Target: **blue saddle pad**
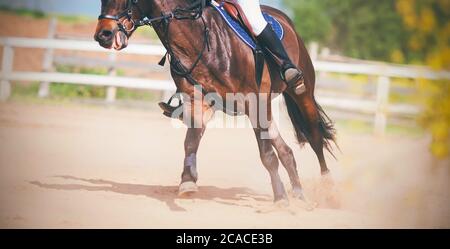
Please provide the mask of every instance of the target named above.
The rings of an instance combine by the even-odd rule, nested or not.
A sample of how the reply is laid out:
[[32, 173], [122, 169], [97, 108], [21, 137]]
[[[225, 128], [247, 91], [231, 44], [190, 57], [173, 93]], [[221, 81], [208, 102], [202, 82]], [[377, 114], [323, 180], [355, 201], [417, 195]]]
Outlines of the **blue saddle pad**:
[[[211, 3], [211, 6], [218, 11], [228, 25], [237, 35], [245, 43], [254, 50], [256, 47], [256, 43], [253, 39], [241, 25], [241, 24], [233, 19], [226, 11], [223, 7], [224, 6], [217, 6], [213, 3]], [[264, 12], [263, 11], [263, 15], [266, 21], [270, 24], [280, 40], [282, 40], [284, 36], [284, 31], [282, 25], [272, 16]]]

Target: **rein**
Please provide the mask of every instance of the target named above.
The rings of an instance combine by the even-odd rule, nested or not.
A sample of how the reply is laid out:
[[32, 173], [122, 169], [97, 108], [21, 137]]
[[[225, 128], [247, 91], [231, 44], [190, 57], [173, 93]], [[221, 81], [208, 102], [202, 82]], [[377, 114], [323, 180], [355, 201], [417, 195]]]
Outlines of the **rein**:
[[[129, 33], [141, 26], [148, 26], [163, 25], [165, 35], [164, 36], [163, 44], [167, 50], [167, 51], [159, 63], [159, 65], [164, 66], [167, 59], [169, 59], [171, 72], [178, 76], [186, 79], [193, 86], [201, 89], [203, 95], [207, 95], [209, 93], [202, 87], [201, 83], [193, 78], [192, 73], [199, 63], [203, 55], [206, 50], [210, 51], [209, 34], [209, 30], [206, 22], [203, 16], [203, 10], [207, 7], [207, 3], [211, 0], [198, 0], [184, 8], [178, 7], [167, 13], [162, 13], [159, 17], [150, 18], [146, 15], [144, 15], [138, 4], [138, 0], [128, 0], [126, 9], [117, 15], [111, 15], [103, 14], [98, 17], [98, 19], [108, 19], [116, 21], [119, 27], [119, 29], [129, 36]], [[190, 68], [185, 67], [180, 60], [175, 54], [171, 46], [171, 41], [169, 33], [169, 29], [172, 19], [179, 20], [189, 20], [193, 21], [201, 19], [204, 28], [203, 31], [203, 46]], [[228, 110], [221, 103], [212, 101], [218, 105], [221, 105], [221, 109], [232, 115], [242, 115], [242, 113]], [[137, 8], [141, 16], [139, 20], [132, 20], [133, 7]], [[121, 21], [125, 16], [128, 21], [132, 23], [132, 28], [127, 30]], [[174, 98], [179, 98], [177, 93], [169, 99], [168, 104], [170, 104]]]
[[[206, 50], [210, 51], [209, 36], [209, 30], [207, 26], [206, 22], [203, 16], [203, 11], [206, 6], [206, 0], [198, 0], [186, 8], [182, 8], [178, 7], [168, 14], [162, 15], [160, 20], [163, 20], [162, 24], [164, 25], [164, 38], [165, 38], [163, 42], [166, 46], [167, 52], [163, 57], [159, 63], [159, 65], [164, 66], [168, 57], [171, 67], [171, 72], [178, 76], [185, 78], [191, 85], [195, 86], [202, 86], [199, 82], [192, 77], [192, 73], [199, 63], [203, 55]], [[171, 19], [182, 20], [189, 20], [193, 21], [201, 19], [204, 28], [203, 31], [203, 45], [201, 50], [194, 61], [194, 62], [189, 69], [184, 66], [180, 60], [175, 54], [171, 46], [171, 39], [169, 31], [169, 28], [171, 24]], [[201, 87], [202, 94], [206, 95], [207, 93], [203, 87]], [[165, 16], [169, 16], [169, 19], [164, 18]]]
[[[175, 54], [171, 46], [171, 38], [168, 31], [170, 26], [171, 22], [165, 22], [164, 25], [165, 35], [165, 39], [164, 43], [166, 44], [167, 52], [164, 56], [159, 63], [159, 65], [164, 66], [168, 57], [171, 67], [171, 71], [175, 74], [180, 77], [187, 78], [188, 82], [195, 86], [200, 86], [201, 84], [196, 80], [192, 77], [192, 73], [199, 63], [203, 55], [206, 50], [210, 51], [209, 36], [209, 30], [207, 27], [206, 22], [202, 16], [200, 16], [204, 27], [203, 34], [203, 45], [201, 50], [197, 56], [193, 63], [189, 69], [184, 66], [180, 60]], [[207, 94], [205, 90], [201, 87], [203, 95]]]
[[[116, 21], [120, 30], [129, 36], [129, 33], [141, 26], [154, 26], [155, 24], [164, 25], [164, 39], [163, 43], [167, 49], [166, 53], [159, 63], [159, 65], [164, 66], [168, 57], [171, 67], [171, 71], [178, 76], [186, 78], [188, 82], [194, 86], [202, 86], [199, 82], [192, 77], [192, 73], [199, 63], [203, 55], [206, 50], [210, 51], [209, 36], [209, 30], [203, 15], [203, 10], [205, 9], [208, 0], [197, 0], [185, 8], [177, 7], [173, 10], [167, 13], [162, 13], [161, 16], [150, 18], [146, 15], [144, 15], [138, 4], [138, 0], [128, 0], [125, 10], [116, 15], [103, 14], [98, 17], [99, 20], [104, 19], [108, 19]], [[204, 42], [201, 50], [189, 69], [185, 67], [175, 54], [171, 46], [171, 41], [169, 33], [169, 29], [172, 19], [179, 20], [189, 20], [193, 21], [201, 19], [204, 27], [203, 36]], [[139, 11], [141, 18], [138, 20], [133, 20], [132, 17], [134, 7]], [[121, 20], [125, 17], [130, 22], [133, 24], [128, 30]], [[202, 92], [205, 96], [208, 93], [202, 88]]]

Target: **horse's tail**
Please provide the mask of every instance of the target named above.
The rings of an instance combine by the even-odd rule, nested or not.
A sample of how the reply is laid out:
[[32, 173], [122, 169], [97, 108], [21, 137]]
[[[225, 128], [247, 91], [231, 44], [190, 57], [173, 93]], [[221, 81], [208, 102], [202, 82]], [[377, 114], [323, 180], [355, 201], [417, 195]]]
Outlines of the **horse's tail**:
[[[283, 95], [287, 106], [288, 113], [294, 127], [297, 140], [302, 145], [307, 142], [314, 145], [322, 143], [325, 148], [334, 156], [332, 150], [331, 142], [335, 144], [338, 149], [339, 148], [336, 142], [335, 131], [333, 123], [321, 107], [316, 101], [314, 97], [315, 79], [315, 72], [313, 64], [302, 39], [295, 30], [295, 26], [291, 19], [283, 12], [274, 8], [263, 6], [263, 9], [276, 16], [280, 17], [280, 20], [285, 21], [285, 27], [291, 27], [296, 36], [296, 42], [298, 43], [299, 55], [298, 62], [303, 62], [302, 65], [296, 65], [304, 71], [305, 81], [307, 92], [303, 94], [313, 96], [307, 100], [308, 104], [304, 107], [299, 107], [294, 99], [284, 91]], [[307, 116], [307, 110], [301, 110], [301, 108], [315, 108], [319, 116]], [[318, 141], [319, 135], [314, 131], [314, 127], [320, 133], [322, 141]]]
[[[285, 92], [283, 94], [287, 108], [289, 116], [293, 125], [298, 142], [302, 145], [307, 142], [311, 141], [312, 137], [311, 130], [309, 126], [311, 123], [299, 108], [294, 99]], [[315, 107], [316, 107], [319, 114], [319, 121], [318, 119], [319, 130], [322, 136], [323, 142], [324, 147], [334, 156], [332, 150], [331, 141], [337, 146], [336, 139], [335, 135], [336, 133], [333, 123], [327, 115], [319, 104], [314, 100]]]

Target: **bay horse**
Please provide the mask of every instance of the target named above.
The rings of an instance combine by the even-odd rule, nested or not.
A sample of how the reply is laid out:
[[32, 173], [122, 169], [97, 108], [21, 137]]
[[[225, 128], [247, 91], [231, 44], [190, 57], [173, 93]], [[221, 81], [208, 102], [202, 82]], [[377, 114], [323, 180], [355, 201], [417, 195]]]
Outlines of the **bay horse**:
[[[273, 59], [267, 58], [260, 86], [256, 83], [255, 62], [252, 49], [244, 44], [228, 26], [218, 12], [208, 5], [205, 0], [101, 0], [101, 10], [94, 38], [104, 48], [120, 50], [127, 46], [129, 38], [139, 26], [151, 25], [169, 54], [172, 77], [178, 90], [188, 96], [193, 96], [199, 91], [197, 86], [201, 86], [203, 93], [214, 93], [226, 99], [226, 93], [258, 94], [265, 93], [268, 97], [265, 103], [268, 124], [262, 126], [260, 122], [252, 122], [262, 162], [270, 176], [275, 203], [289, 203], [286, 191], [278, 173], [279, 159], [290, 177], [294, 199], [305, 200], [293, 152], [280, 135], [272, 117], [270, 103], [274, 94], [283, 94], [290, 119], [292, 122], [297, 140], [301, 144], [308, 142], [316, 154], [319, 162], [322, 175], [327, 175], [329, 171], [324, 156], [324, 147], [332, 154], [330, 141], [335, 143], [335, 132], [332, 122], [314, 99], [315, 75], [313, 64], [302, 40], [296, 32], [293, 24], [289, 17], [279, 10], [263, 5], [262, 10], [276, 18], [284, 29], [283, 43], [293, 63], [304, 71], [304, 81], [307, 91], [300, 95], [294, 94], [292, 89], [288, 89], [278, 73], [277, 65]], [[215, 111], [209, 103], [202, 102], [200, 106], [200, 115], [192, 110], [195, 103], [193, 97], [183, 103], [183, 115], [187, 115], [198, 126], [188, 127], [184, 145], [185, 157], [179, 193], [183, 194], [197, 191], [196, 155], [207, 124]], [[248, 103], [245, 99], [235, 104], [248, 107]], [[249, 108], [245, 108], [244, 114], [249, 116]], [[269, 132], [269, 138], [261, 135], [265, 132]]]

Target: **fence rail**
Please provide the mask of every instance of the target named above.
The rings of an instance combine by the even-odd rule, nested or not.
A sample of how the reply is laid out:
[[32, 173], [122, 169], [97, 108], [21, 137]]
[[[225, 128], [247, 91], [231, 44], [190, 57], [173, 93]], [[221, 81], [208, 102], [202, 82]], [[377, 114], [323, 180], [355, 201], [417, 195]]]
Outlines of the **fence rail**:
[[[4, 37], [0, 39], [0, 44], [3, 48], [2, 68], [0, 72], [0, 100], [5, 100], [10, 96], [11, 88], [10, 81], [26, 81], [55, 82], [104, 86], [108, 87], [107, 101], [114, 101], [115, 87], [158, 90], [165, 91], [167, 95], [175, 90], [175, 86], [171, 80], [154, 80], [132, 77], [123, 77], [115, 76], [114, 69], [117, 65], [115, 61], [115, 51], [103, 49], [94, 42], [90, 41], [49, 39]], [[387, 114], [416, 115], [420, 110], [417, 106], [407, 105], [390, 105], [388, 101], [390, 92], [390, 78], [394, 77], [416, 79], [420, 78], [433, 80], [440, 79], [450, 80], [450, 71], [434, 71], [425, 67], [382, 64], [364, 64], [321, 61], [314, 61], [314, 65], [317, 72], [322, 72], [346, 74], [362, 74], [377, 77], [377, 83], [375, 100], [357, 99], [345, 99], [333, 97], [316, 97], [325, 106], [332, 107], [351, 112], [362, 112], [374, 114], [374, 130], [376, 134], [384, 134], [387, 123]], [[13, 70], [14, 48], [35, 48], [51, 50], [57, 49], [62, 50], [72, 50], [90, 52], [101, 52], [110, 54], [110, 62], [104, 64], [111, 68], [109, 75], [105, 76], [68, 73], [46, 72], [17, 72]], [[166, 52], [163, 46], [157, 45], [130, 44], [127, 48], [119, 53], [142, 55], [163, 56]], [[75, 58], [62, 58], [58, 59], [76, 63], [81, 60]], [[50, 61], [54, 60], [53, 56]]]
[[[96, 43], [92, 41], [74, 40], [51, 39], [29, 38], [8, 37], [0, 38], [0, 45], [5, 47], [26, 48], [56, 49], [67, 50], [71, 50], [86, 51], [95, 52], [120, 53], [114, 50], [107, 50], [101, 47]], [[164, 47], [160, 45], [152, 45], [134, 44], [130, 44], [127, 48], [119, 52], [127, 54], [152, 55], [164, 55], [166, 51]]]
[[165, 80], [153, 80], [131, 77], [106, 76], [98, 75], [75, 74], [71, 73], [60, 73], [38, 72], [14, 72], [6, 74], [2, 72], [0, 75], [0, 79], [10, 81], [23, 81], [27, 82], [40, 81], [44, 81], [73, 84], [81, 84], [99, 86], [108, 86], [130, 88], [153, 90], [159, 90], [172, 91], [176, 90], [173, 81]]

